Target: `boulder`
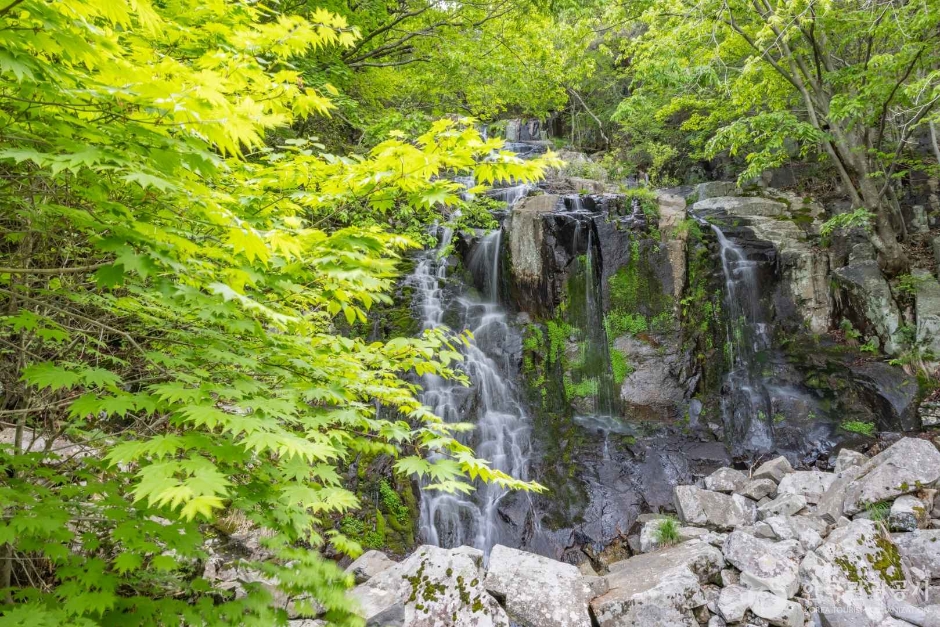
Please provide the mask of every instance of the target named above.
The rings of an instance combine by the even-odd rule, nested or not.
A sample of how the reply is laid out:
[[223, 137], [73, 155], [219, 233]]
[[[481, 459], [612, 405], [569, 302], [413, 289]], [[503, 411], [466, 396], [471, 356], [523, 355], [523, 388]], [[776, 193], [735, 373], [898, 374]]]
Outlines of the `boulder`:
[[698, 627], [698, 622], [695, 618], [692, 610], [704, 604], [705, 599], [698, 581], [692, 573], [684, 569], [673, 569], [641, 581], [611, 589], [607, 594], [592, 600], [591, 607], [599, 627], [643, 626], [648, 627]]
[[353, 574], [357, 584], [363, 583], [375, 575], [396, 564], [396, 562], [387, 557], [384, 553], [376, 550], [371, 550], [364, 553], [345, 569], [345, 572]]
[[711, 616], [708, 622], [706, 627], [727, 627], [726, 621], [719, 616], [715, 615], [716, 616]]
[[759, 501], [766, 497], [775, 497], [777, 492], [777, 484], [772, 479], [766, 478], [749, 480], [738, 492], [740, 494], [755, 501]]
[[854, 466], [860, 466], [864, 464], [868, 461], [868, 457], [864, 454], [847, 448], [843, 448], [839, 452], [835, 461], [834, 471], [837, 475]]
[[[645, 523], [641, 529], [640, 536], [640, 552], [645, 553], [659, 549], [664, 546], [661, 541], [661, 533], [658, 529], [664, 524], [669, 524], [666, 518], [649, 521]], [[674, 543], [679, 543], [688, 541], [694, 539], [705, 539], [709, 532], [705, 529], [697, 527], [679, 526], [675, 521], [671, 521], [676, 527], [676, 539]]]
[[857, 479], [848, 485], [845, 492], [844, 511], [845, 515], [854, 515], [864, 510], [866, 506], [887, 500], [925, 488], [932, 487], [940, 477], [940, 453], [932, 443], [926, 440], [911, 438], [903, 438], [871, 459], [864, 465], [860, 467], [861, 473]]
[[593, 593], [575, 566], [497, 544], [491, 551], [484, 583], [484, 588], [500, 601], [511, 621], [522, 627], [591, 627], [588, 605]]
[[904, 495], [895, 500], [891, 506], [888, 522], [891, 531], [902, 532], [907, 532], [926, 527], [928, 522], [928, 506], [920, 499], [911, 495]]
[[484, 588], [483, 552], [466, 546], [449, 550], [425, 544], [403, 561], [384, 570], [351, 591], [350, 595], [362, 608], [362, 615], [370, 626], [384, 624], [376, 621], [386, 613], [397, 612], [396, 605], [403, 605], [404, 623], [410, 627], [433, 627], [445, 624], [456, 627], [509, 627], [510, 621], [502, 607]]
[[366, 627], [403, 627], [405, 623], [405, 606], [399, 595], [394, 591], [365, 586], [358, 586], [348, 593], [357, 607], [358, 613], [366, 622]]
[[753, 479], [767, 478], [779, 483], [783, 478], [787, 474], [794, 472], [792, 466], [785, 457], [781, 456], [764, 463], [755, 470], [752, 476]]
[[833, 627], [875, 627], [888, 617], [887, 601], [905, 584], [907, 578], [898, 549], [891, 540], [883, 535], [873, 521], [860, 519], [833, 531], [822, 546], [806, 555], [800, 566], [800, 578], [803, 589], [803, 596], [810, 600], [818, 610], [824, 624]]
[[739, 492], [745, 485], [748, 481], [748, 477], [743, 472], [730, 468], [724, 467], [716, 470], [704, 480], [706, 490], [717, 492], [734, 493]]
[[784, 476], [779, 483], [777, 493], [778, 497], [787, 494], [795, 494], [803, 496], [810, 505], [818, 503], [823, 494], [830, 486], [836, 478], [834, 474], [817, 471], [797, 471]]
[[674, 503], [680, 519], [686, 523], [726, 531], [739, 526], [753, 524], [757, 517], [757, 509], [753, 501], [736, 494], [731, 496], [686, 485], [674, 488]]
[[821, 498], [816, 508], [815, 515], [830, 524], [838, 523], [843, 517], [845, 495], [849, 485], [864, 473], [863, 465], [854, 465], [846, 468], [835, 476], [836, 478]]
[[718, 611], [725, 621], [733, 623], [741, 622], [750, 608], [755, 592], [740, 585], [730, 585], [721, 589], [717, 603], [717, 607]]
[[720, 551], [704, 542], [692, 541], [678, 546], [640, 555], [609, 565], [611, 573], [607, 576], [609, 592], [591, 601], [591, 609], [600, 627], [620, 627], [630, 625], [649, 627], [697, 627], [698, 623], [692, 613], [692, 609], [703, 606], [707, 601], [701, 585], [721, 572], [725, 563]]
[[617, 579], [615, 575], [625, 570], [636, 571], [654, 572], [658, 569], [664, 571], [676, 566], [682, 566], [692, 571], [704, 583], [721, 571], [725, 564], [721, 551], [705, 542], [697, 541], [689, 541], [676, 546], [645, 554], [634, 556], [628, 559], [608, 564], [608, 578], [611, 589], [615, 587]]
[[758, 516], [762, 519], [781, 515], [786, 516], [790, 516], [794, 515], [806, 507], [807, 503], [805, 497], [797, 494], [790, 493], [781, 495], [769, 502], [758, 507]]
[[798, 564], [786, 556], [775, 543], [757, 538], [743, 531], [735, 531], [728, 536], [725, 543], [723, 553], [726, 560], [741, 571], [740, 580], [743, 585], [753, 590], [765, 590], [783, 598], [788, 599], [795, 595], [799, 589]]
[[851, 321], [855, 327], [866, 336], [878, 336], [887, 354], [895, 354], [899, 348], [896, 335], [901, 320], [900, 311], [892, 296], [890, 288], [875, 260], [857, 262], [835, 270], [832, 274], [837, 313], [841, 313], [843, 317]]
[[918, 412], [918, 417], [920, 422], [923, 427], [936, 427], [940, 426], [940, 402], [928, 401], [923, 401], [919, 407]]
[[940, 529], [925, 529], [906, 533], [894, 533], [891, 537], [902, 557], [912, 567], [930, 574], [934, 577], [940, 577]]
[[805, 618], [803, 608], [799, 603], [787, 600], [767, 592], [754, 592], [751, 601], [750, 610], [755, 615], [769, 622], [771, 626], [790, 627], [803, 627]]
[[773, 539], [780, 540], [797, 540], [805, 550], [813, 550], [823, 543], [823, 538], [828, 532], [827, 526], [824, 522], [817, 518], [806, 516], [773, 516], [762, 521], [773, 532]]

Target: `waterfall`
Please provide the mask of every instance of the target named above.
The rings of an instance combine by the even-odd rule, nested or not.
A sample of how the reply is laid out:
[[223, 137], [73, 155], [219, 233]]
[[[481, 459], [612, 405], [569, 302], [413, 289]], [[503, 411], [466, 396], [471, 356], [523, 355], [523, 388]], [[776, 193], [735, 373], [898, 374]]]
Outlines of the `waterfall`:
[[[510, 352], [521, 345], [521, 336], [508, 322], [507, 315], [498, 302], [501, 234], [499, 230], [489, 233], [477, 243], [468, 263], [471, 271], [481, 270], [485, 287], [482, 299], [471, 296], [463, 286], [454, 286], [452, 295], [445, 291], [447, 260], [440, 257], [453, 236], [445, 229], [437, 249], [423, 252], [409, 281], [415, 288], [415, 297], [425, 329], [441, 326], [445, 313], [454, 314], [462, 328], [472, 329], [474, 340], [463, 349], [464, 361], [461, 366], [470, 379], [470, 387], [429, 375], [422, 378], [421, 401], [446, 422], [472, 422], [477, 426], [473, 432], [461, 435], [461, 440], [473, 447], [478, 457], [488, 460], [491, 467], [521, 479], [527, 479], [530, 448], [530, 423], [514, 383], [514, 362]], [[476, 482], [476, 491], [469, 495], [449, 494], [421, 489], [420, 531], [422, 541], [439, 546], [452, 547], [468, 544], [488, 552], [502, 537], [502, 524], [497, 511], [500, 500], [507, 491], [497, 486]]]
[[520, 184], [513, 186], [491, 190], [488, 194], [491, 198], [507, 203], [507, 206], [511, 208], [522, 198], [526, 196], [535, 187], [530, 184]]
[[717, 238], [725, 283], [725, 305], [728, 313], [727, 320], [730, 369], [726, 377], [722, 398], [722, 409], [724, 421], [736, 443], [744, 443], [748, 449], [756, 451], [772, 450], [773, 436], [771, 424], [771, 397], [761, 372], [761, 356], [771, 347], [770, 326], [767, 315], [761, 302], [761, 295], [757, 272], [757, 262], [748, 260], [743, 250], [727, 237], [717, 225], [710, 225]]

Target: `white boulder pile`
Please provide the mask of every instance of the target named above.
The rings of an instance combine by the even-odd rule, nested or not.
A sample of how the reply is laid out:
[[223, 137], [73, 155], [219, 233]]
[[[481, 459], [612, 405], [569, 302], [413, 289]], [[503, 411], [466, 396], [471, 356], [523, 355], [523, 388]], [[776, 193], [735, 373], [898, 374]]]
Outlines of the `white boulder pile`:
[[906, 437], [872, 458], [847, 450], [840, 451], [832, 472], [794, 470], [784, 457], [768, 461], [749, 473], [723, 467], [694, 486], [677, 486], [673, 492], [678, 519], [644, 514], [633, 557], [609, 564], [604, 576], [585, 576], [576, 566], [499, 545], [493, 548], [486, 566], [481, 551], [464, 547], [449, 550], [425, 545], [399, 564], [371, 551], [349, 567], [359, 584], [350, 592], [368, 626], [671, 627], [940, 627], [940, 454], [933, 442]]

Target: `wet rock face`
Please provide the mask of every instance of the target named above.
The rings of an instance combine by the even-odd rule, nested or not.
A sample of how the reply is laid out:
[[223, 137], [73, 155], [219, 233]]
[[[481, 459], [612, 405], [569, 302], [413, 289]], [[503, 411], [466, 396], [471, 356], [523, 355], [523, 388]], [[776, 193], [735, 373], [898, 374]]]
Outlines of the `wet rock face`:
[[900, 325], [901, 317], [888, 285], [876, 261], [862, 261], [834, 270], [832, 276], [835, 288], [834, 295], [836, 305], [834, 314], [836, 318], [844, 318], [850, 320], [855, 327], [866, 336], [875, 336], [879, 338], [885, 351], [891, 355], [899, 349], [895, 335]]
[[680, 358], [675, 350], [669, 350], [668, 346], [663, 350], [633, 336], [620, 336], [613, 341], [613, 348], [628, 357], [633, 370], [621, 383], [619, 393], [626, 413], [635, 413], [650, 418], [677, 419], [684, 404], [686, 392], [679, 384]]
[[545, 256], [546, 231], [543, 217], [555, 211], [561, 202], [560, 197], [546, 194], [522, 199], [514, 209], [508, 223], [509, 241], [509, 250], [513, 283], [519, 295], [517, 299], [520, 303], [527, 303], [522, 309], [531, 313], [552, 312], [555, 297], [554, 284], [549, 280], [558, 269], [554, 267], [554, 258]]
[[915, 270], [913, 274], [915, 278], [915, 301], [917, 325], [917, 342], [924, 348], [931, 351], [935, 356], [931, 363], [935, 367], [940, 361], [940, 284], [929, 272]]

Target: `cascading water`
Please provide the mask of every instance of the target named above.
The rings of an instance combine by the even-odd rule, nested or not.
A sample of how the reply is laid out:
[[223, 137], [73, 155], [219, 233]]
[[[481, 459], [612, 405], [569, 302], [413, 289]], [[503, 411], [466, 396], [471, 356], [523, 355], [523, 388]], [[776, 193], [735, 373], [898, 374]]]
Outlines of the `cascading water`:
[[[523, 480], [527, 479], [530, 448], [530, 423], [513, 383], [513, 365], [509, 350], [522, 342], [520, 336], [508, 322], [506, 314], [498, 302], [501, 234], [498, 229], [481, 238], [467, 263], [470, 270], [480, 276], [485, 287], [483, 299], [474, 298], [461, 288], [449, 300], [444, 288], [448, 263], [440, 256], [450, 243], [452, 233], [445, 229], [437, 249], [428, 251], [422, 255], [410, 280], [415, 289], [424, 329], [442, 325], [445, 313], [454, 313], [462, 328], [472, 329], [474, 340], [463, 350], [464, 360], [462, 367], [471, 381], [470, 387], [429, 375], [422, 379], [424, 391], [420, 400], [446, 422], [472, 422], [477, 428], [463, 439], [474, 448], [478, 457], [488, 460], [491, 467]], [[501, 538], [501, 526], [496, 507], [506, 491], [496, 485], [477, 483], [476, 492], [466, 496], [422, 489], [420, 520], [422, 541], [440, 546], [451, 547], [468, 544], [488, 552]]]
[[717, 238], [725, 283], [725, 297], [728, 314], [728, 339], [730, 370], [726, 377], [722, 398], [722, 410], [727, 428], [731, 429], [733, 441], [743, 443], [750, 451], [767, 451], [773, 448], [773, 435], [770, 427], [772, 399], [761, 374], [762, 357], [771, 346], [770, 325], [761, 300], [756, 261], [748, 260], [743, 250], [727, 237], [717, 225], [711, 227]]

